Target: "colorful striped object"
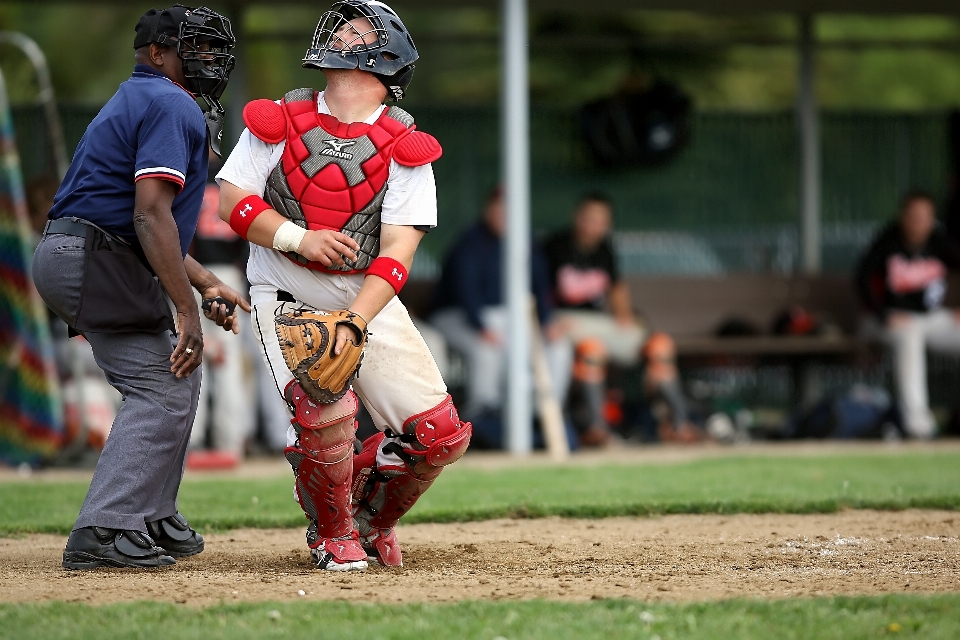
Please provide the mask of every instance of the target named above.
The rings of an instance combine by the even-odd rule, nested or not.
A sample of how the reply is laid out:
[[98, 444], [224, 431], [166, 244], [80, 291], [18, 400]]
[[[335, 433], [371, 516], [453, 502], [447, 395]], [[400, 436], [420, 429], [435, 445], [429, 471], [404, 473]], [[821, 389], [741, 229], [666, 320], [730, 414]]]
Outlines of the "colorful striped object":
[[29, 277], [32, 252], [31, 234], [22, 177], [5, 82], [0, 72], [0, 462], [37, 465], [57, 452], [64, 438], [62, 408], [46, 309]]

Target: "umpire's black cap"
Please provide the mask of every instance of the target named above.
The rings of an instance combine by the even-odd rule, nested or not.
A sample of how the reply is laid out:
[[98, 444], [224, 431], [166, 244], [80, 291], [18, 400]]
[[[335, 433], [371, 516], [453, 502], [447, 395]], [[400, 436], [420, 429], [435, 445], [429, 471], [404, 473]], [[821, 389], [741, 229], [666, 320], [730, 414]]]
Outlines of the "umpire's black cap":
[[185, 21], [192, 8], [177, 4], [170, 8], [162, 10], [151, 8], [142, 16], [135, 27], [136, 33], [133, 48], [138, 49], [151, 43], [157, 43], [163, 45], [172, 45], [175, 41], [171, 39], [179, 36], [181, 23]]

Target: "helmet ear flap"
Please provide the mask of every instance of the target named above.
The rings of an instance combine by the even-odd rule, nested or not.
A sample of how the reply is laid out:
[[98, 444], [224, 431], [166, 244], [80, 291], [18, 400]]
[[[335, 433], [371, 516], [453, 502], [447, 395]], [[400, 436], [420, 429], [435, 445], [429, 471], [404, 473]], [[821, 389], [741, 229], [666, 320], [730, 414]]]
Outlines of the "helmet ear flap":
[[378, 74], [374, 74], [388, 90], [388, 96], [390, 100], [399, 101], [404, 97], [406, 88], [409, 86], [416, 66], [412, 64], [403, 68], [394, 74], [389, 76]]

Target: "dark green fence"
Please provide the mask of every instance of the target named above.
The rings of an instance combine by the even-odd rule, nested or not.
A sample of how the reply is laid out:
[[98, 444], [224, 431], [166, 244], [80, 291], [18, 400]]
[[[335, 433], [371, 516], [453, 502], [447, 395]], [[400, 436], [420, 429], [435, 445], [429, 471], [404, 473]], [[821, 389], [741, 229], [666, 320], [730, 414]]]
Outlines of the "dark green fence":
[[[583, 192], [601, 190], [615, 201], [619, 244], [626, 270], [637, 272], [789, 271], [798, 267], [798, 166], [795, 122], [792, 114], [699, 113], [694, 117], [691, 143], [672, 163], [656, 169], [601, 169], [594, 165], [580, 138], [576, 111], [534, 108], [532, 122], [533, 227], [540, 233], [566, 224], [575, 201]], [[901, 193], [911, 187], [921, 187], [943, 197], [947, 183], [947, 114], [827, 113], [822, 117], [824, 265], [827, 270], [846, 270], [878, 224], [891, 216]], [[429, 272], [455, 235], [479, 215], [484, 196], [498, 181], [499, 131], [496, 109], [417, 109], [418, 127], [439, 137], [445, 156], [435, 164], [439, 195], [440, 227], [428, 235], [419, 267]], [[52, 168], [39, 108], [21, 107], [14, 114], [27, 179]], [[66, 105], [62, 109], [68, 149], [74, 148], [96, 108]]]

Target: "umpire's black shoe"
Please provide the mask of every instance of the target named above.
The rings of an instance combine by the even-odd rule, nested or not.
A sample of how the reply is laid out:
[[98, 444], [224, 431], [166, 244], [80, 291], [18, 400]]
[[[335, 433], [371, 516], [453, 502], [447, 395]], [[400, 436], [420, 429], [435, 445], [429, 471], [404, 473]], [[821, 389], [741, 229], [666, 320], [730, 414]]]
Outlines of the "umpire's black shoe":
[[160, 520], [146, 523], [148, 530], [153, 537], [157, 545], [163, 549], [169, 555], [175, 557], [186, 557], [198, 554], [204, 550], [204, 541], [201, 535], [192, 529], [185, 518], [179, 512], [174, 515]]
[[149, 535], [135, 531], [110, 529], [99, 527], [87, 527], [72, 531], [63, 554], [63, 567], [72, 570], [82, 570], [102, 567], [125, 568], [151, 568], [173, 565], [176, 561], [156, 545]]

